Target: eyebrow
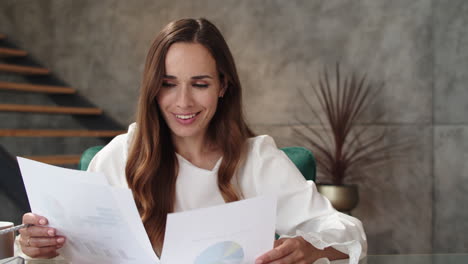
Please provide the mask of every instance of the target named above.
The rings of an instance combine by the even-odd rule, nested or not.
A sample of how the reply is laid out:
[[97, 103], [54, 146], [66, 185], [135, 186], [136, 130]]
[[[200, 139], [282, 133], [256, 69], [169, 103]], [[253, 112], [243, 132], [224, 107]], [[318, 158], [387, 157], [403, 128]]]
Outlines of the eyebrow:
[[[200, 75], [198, 76], [194, 76], [190, 78], [193, 79], [198, 80], [207, 78], [214, 79], [209, 75]], [[177, 77], [170, 75], [164, 75], [163, 78], [168, 79], [177, 79]]]

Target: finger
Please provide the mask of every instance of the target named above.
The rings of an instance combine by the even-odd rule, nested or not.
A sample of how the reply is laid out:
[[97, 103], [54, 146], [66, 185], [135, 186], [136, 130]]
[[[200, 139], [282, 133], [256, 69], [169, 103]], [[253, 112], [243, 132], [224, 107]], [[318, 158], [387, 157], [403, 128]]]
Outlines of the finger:
[[23, 224], [41, 225], [46, 225], [48, 222], [46, 218], [42, 216], [37, 215], [32, 213], [27, 213], [23, 215]]
[[30, 257], [35, 258], [51, 258], [55, 257], [59, 255], [55, 246], [51, 246], [49, 247], [44, 247], [40, 248], [34, 247], [27, 247], [22, 249], [23, 253]]
[[290, 254], [295, 248], [292, 243], [287, 243], [293, 239], [286, 239], [282, 244], [269, 251], [263, 255], [258, 258], [257, 259], [255, 263], [256, 264], [262, 264], [269, 263], [273, 261], [284, 257]]
[[287, 238], [283, 238], [276, 240], [274, 243], [274, 247], [277, 247], [284, 243], [284, 242], [286, 239]]
[[57, 245], [63, 246], [65, 239], [64, 237], [56, 237], [52, 238], [38, 237], [31, 237], [26, 241], [23, 240], [23, 245], [24, 243], [26, 247], [33, 247], [42, 248], [42, 247], [59, 246]]
[[56, 235], [56, 231], [55, 229], [50, 227], [35, 226], [31, 226], [29, 227], [20, 229], [19, 232], [22, 236], [31, 237], [52, 237]]

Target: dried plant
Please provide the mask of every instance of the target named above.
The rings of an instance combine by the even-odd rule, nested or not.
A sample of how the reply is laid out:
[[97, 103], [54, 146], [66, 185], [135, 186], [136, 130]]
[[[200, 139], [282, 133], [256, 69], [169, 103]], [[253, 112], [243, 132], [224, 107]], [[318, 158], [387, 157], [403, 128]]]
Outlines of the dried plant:
[[383, 84], [376, 86], [367, 81], [365, 74], [361, 77], [354, 73], [348, 75], [341, 81], [340, 67], [337, 62], [334, 82], [330, 81], [329, 74], [327, 68], [321, 75], [317, 86], [312, 86], [314, 94], [318, 100], [321, 110], [326, 115], [323, 119], [301, 90], [299, 91], [304, 99], [308, 109], [320, 123], [321, 128], [326, 134], [321, 133], [314, 127], [302, 121], [299, 121], [305, 129], [293, 128], [296, 134], [313, 148], [314, 155], [317, 161], [318, 171], [327, 179], [327, 183], [342, 185], [346, 179], [362, 174], [364, 169], [374, 165], [378, 165], [400, 154], [404, 144], [390, 144], [385, 142], [386, 130], [379, 133], [370, 130], [370, 125], [359, 125], [364, 113], [373, 102], [378, 94], [383, 89]]

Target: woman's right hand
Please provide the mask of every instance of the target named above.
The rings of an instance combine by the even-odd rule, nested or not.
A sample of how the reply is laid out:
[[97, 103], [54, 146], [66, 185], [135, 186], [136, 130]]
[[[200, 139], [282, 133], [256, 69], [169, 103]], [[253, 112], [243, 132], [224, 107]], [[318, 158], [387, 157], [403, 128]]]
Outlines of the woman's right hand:
[[34, 258], [51, 258], [55, 257], [59, 255], [57, 250], [63, 246], [65, 242], [65, 237], [56, 235], [56, 229], [46, 226], [48, 222], [46, 218], [32, 213], [27, 213], [23, 215], [23, 224], [29, 224], [34, 225], [19, 230], [20, 235], [19, 242], [20, 243], [22, 252], [28, 256]]

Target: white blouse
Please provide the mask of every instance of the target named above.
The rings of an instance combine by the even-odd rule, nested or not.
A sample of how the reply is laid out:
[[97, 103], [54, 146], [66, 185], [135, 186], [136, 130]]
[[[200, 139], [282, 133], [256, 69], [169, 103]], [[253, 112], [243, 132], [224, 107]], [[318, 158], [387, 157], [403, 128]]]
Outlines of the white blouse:
[[[350, 256], [349, 263], [355, 264], [366, 255], [367, 249], [366, 237], [361, 222], [355, 218], [336, 211], [331, 205], [329, 201], [318, 192], [314, 183], [305, 179], [287, 155], [277, 148], [273, 139], [269, 136], [264, 135], [248, 139], [248, 152], [245, 164], [238, 172], [236, 184], [240, 189], [244, 198], [249, 198], [265, 194], [272, 194], [277, 196], [278, 201], [276, 225], [276, 232], [283, 237], [301, 236], [315, 247], [321, 249], [330, 246]], [[203, 169], [195, 166], [178, 154], [179, 170], [176, 185], [176, 191], [175, 212], [217, 205], [225, 203], [217, 186], [217, 173], [222, 157], [216, 164], [212, 170]], [[116, 137], [93, 158], [87, 171], [100, 172], [105, 174], [109, 183], [114, 186], [128, 187], [125, 174], [125, 169], [128, 153], [136, 127], [135, 123], [129, 126], [128, 133]], [[330, 263], [325, 259], [320, 259], [319, 263]]]

